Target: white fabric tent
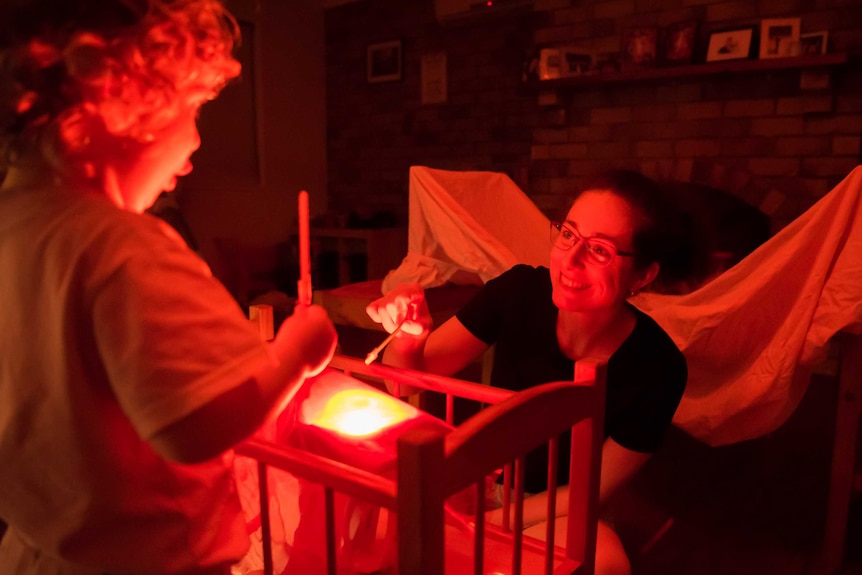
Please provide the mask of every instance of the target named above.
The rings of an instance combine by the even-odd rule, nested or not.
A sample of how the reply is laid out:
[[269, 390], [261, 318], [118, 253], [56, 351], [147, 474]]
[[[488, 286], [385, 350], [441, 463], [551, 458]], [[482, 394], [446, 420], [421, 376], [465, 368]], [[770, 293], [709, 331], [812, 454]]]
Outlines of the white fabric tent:
[[388, 274], [382, 283], [384, 293], [400, 283], [419, 283], [424, 287], [436, 287], [447, 283], [464, 284], [482, 284], [518, 263], [547, 266], [549, 259], [549, 221], [507, 175], [493, 172], [457, 172], [413, 166], [409, 174], [409, 200], [408, 253], [400, 266]]
[[858, 167], [819, 202], [734, 267], [692, 293], [681, 296], [640, 295], [633, 303], [651, 315], [673, 338], [687, 358], [690, 382], [674, 420], [679, 427], [712, 445], [727, 444], [763, 435], [779, 427], [799, 404], [808, 382], [807, 374], [798, 372], [823, 360], [829, 339], [839, 331], [862, 332], [862, 167]]
[[[799, 372], [821, 360], [829, 339], [840, 330], [862, 332], [862, 172], [861, 166], [804, 214], [730, 270], [694, 292], [679, 297], [644, 293], [631, 302], [654, 317], [677, 343], [687, 358], [690, 376], [686, 392], [673, 422], [694, 437], [715, 446], [758, 437], [779, 427], [798, 405], [809, 379]], [[383, 282], [384, 293], [400, 282], [417, 282], [427, 288], [452, 283], [484, 282], [516, 264], [547, 265], [549, 254], [548, 221], [514, 183], [503, 174], [483, 172], [453, 172], [413, 166], [410, 173], [410, 211], [408, 256]]]

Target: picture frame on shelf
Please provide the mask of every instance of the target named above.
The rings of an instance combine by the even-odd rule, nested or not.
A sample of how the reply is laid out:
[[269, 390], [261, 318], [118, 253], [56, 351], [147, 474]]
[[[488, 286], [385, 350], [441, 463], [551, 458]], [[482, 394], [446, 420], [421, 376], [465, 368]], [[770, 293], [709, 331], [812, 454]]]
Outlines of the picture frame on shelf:
[[761, 21], [760, 42], [759, 59], [790, 57], [799, 54], [799, 49], [801, 18], [794, 18], [765, 19]]
[[402, 45], [401, 40], [391, 40], [389, 41], [367, 45], [366, 55], [367, 83], [378, 83], [399, 81], [402, 77]]
[[620, 56], [619, 52], [602, 52], [596, 54], [593, 62], [592, 73], [597, 74], [608, 74], [619, 73], [621, 70]]
[[591, 73], [592, 70], [593, 58], [592, 54], [583, 50], [573, 47], [564, 47], [560, 49], [560, 58], [561, 72], [560, 77], [576, 77]]
[[539, 69], [540, 51], [536, 49], [529, 49], [524, 55], [522, 65], [522, 82], [529, 82], [539, 80]]
[[800, 55], [806, 56], [826, 54], [827, 52], [828, 31], [820, 31], [816, 32], [806, 33], [800, 35]]
[[624, 69], [655, 67], [657, 56], [657, 45], [658, 27], [633, 27], [626, 30], [623, 37], [623, 48], [622, 52]]
[[697, 22], [693, 20], [688, 20], [674, 23], [667, 27], [663, 46], [662, 59], [665, 64], [672, 65], [686, 65], [692, 62], [694, 44], [696, 36]]
[[548, 80], [559, 79], [562, 73], [561, 52], [559, 48], [544, 48], [540, 50], [538, 70], [538, 76], [539, 80]]
[[707, 62], [746, 59], [750, 58], [755, 29], [754, 26], [736, 29], [712, 32], [709, 36], [705, 60]]

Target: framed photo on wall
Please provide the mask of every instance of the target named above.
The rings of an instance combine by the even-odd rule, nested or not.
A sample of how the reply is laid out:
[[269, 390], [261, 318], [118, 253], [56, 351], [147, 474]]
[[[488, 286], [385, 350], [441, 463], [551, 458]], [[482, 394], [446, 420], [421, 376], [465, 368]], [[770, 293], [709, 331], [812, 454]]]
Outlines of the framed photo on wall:
[[672, 24], [667, 27], [664, 44], [663, 57], [664, 62], [671, 65], [681, 65], [691, 63], [692, 59], [696, 28], [697, 25], [696, 21], [690, 20]]
[[828, 31], [821, 31], [811, 33], [801, 34], [800, 39], [800, 55], [818, 55], [827, 53], [827, 49]]
[[397, 81], [401, 80], [402, 74], [402, 47], [401, 40], [392, 40], [390, 41], [372, 44], [367, 47], [367, 83], [376, 83]]
[[741, 59], [747, 59], [750, 54], [754, 32], [753, 27], [739, 29], [714, 32], [709, 36], [705, 61], [710, 62]]
[[657, 27], [636, 27], [628, 29], [624, 34], [623, 39], [623, 67], [627, 69], [634, 68], [652, 67], [656, 64], [657, 48]]
[[787, 57], [798, 55], [799, 51], [800, 30], [801, 18], [764, 19], [761, 23], [760, 50], [759, 55], [760, 59]]

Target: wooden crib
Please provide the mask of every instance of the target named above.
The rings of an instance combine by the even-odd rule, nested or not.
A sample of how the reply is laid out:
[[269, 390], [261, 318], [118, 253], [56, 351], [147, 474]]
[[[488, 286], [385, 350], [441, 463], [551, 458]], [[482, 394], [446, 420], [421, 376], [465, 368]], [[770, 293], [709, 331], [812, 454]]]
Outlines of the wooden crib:
[[[264, 573], [273, 575], [269, 521], [267, 468], [277, 468], [323, 487], [326, 543], [326, 574], [333, 575], [343, 572], [337, 561], [336, 507], [332, 504], [336, 493], [373, 504], [394, 513], [397, 530], [394, 564], [384, 572], [417, 575], [502, 573], [498, 566], [489, 571], [489, 558], [507, 557], [505, 573], [592, 574], [594, 564], [604, 405], [605, 365], [594, 361], [577, 362], [573, 381], [549, 383], [516, 393], [468, 382], [375, 364], [368, 366], [356, 358], [336, 355], [330, 366], [363, 381], [388, 381], [395, 386], [406, 385], [446, 394], [447, 417], [451, 425], [453, 399], [460, 396], [488, 406], [459, 426], [442, 429], [413, 428], [397, 438], [396, 472], [393, 480], [305, 450], [253, 439], [238, 446], [237, 455], [257, 459]], [[522, 533], [523, 473], [524, 454], [545, 443], [550, 449], [548, 509], [556, 509], [556, 465], [559, 435], [570, 430], [572, 435], [568, 513], [564, 519], [546, 522], [545, 542]], [[503, 488], [503, 523], [501, 527], [485, 523], [485, 501], [487, 478], [503, 467], [515, 486]], [[475, 493], [473, 514], [458, 523], [447, 508], [447, 501], [454, 493]], [[554, 532], [563, 522], [566, 528], [565, 539]]]

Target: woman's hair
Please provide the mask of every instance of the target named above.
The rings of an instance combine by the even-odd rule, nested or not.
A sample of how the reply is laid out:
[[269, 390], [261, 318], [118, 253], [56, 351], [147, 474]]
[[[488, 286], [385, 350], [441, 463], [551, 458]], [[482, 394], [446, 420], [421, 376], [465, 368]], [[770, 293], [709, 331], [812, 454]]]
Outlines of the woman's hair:
[[634, 262], [636, 267], [643, 268], [655, 261], [659, 264], [662, 276], [682, 274], [686, 263], [685, 223], [682, 212], [672, 203], [662, 187], [651, 179], [637, 172], [626, 170], [612, 170], [592, 176], [585, 183], [578, 195], [591, 190], [607, 190], [624, 200], [632, 207], [638, 219], [633, 236]]
[[94, 127], [112, 136], [146, 142], [175, 119], [182, 108], [212, 99], [229, 80], [239, 75], [240, 66], [231, 53], [239, 39], [238, 25], [218, 0], [11, 0], [11, 5], [0, 9], [0, 170], [13, 153], [49, 130], [65, 153], [73, 155], [85, 146]]

